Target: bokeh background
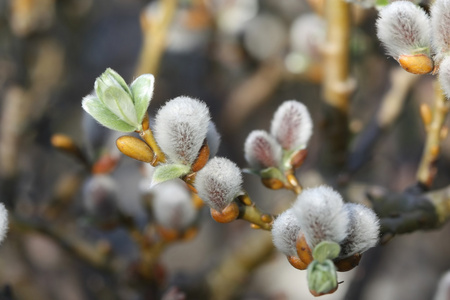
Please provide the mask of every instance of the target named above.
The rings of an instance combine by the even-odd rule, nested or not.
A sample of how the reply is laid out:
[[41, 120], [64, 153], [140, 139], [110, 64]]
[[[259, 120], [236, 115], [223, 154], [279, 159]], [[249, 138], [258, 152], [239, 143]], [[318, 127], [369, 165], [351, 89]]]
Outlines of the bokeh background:
[[[356, 84], [351, 100], [348, 125], [352, 137], [347, 148], [350, 153], [368, 136], [373, 135], [373, 124], [388, 113], [382, 110], [385, 94], [402, 81], [406, 87], [392, 99], [400, 107], [388, 125], [376, 131], [375, 136], [365, 148], [359, 162], [337, 165], [331, 163], [323, 98], [324, 43], [326, 38], [326, 20], [305, 0], [180, 0], [164, 28], [168, 1], [117, 0], [0, 0], [0, 149], [1, 201], [9, 207], [11, 223], [7, 239], [0, 246], [0, 299], [36, 300], [121, 299], [183, 299], [220, 299], [205, 291], [209, 278], [228, 256], [242, 252], [262, 252], [266, 255], [234, 284], [229, 294], [234, 299], [313, 299], [307, 288], [306, 273], [292, 268], [284, 256], [272, 249], [269, 233], [251, 229], [243, 220], [224, 225], [212, 221], [206, 208], [201, 211], [197, 235], [191, 240], [172, 243], [160, 256], [157, 274], [152, 282], [137, 285], [133, 277], [133, 261], [137, 258], [138, 250], [123, 227], [106, 228], [99, 223], [114, 209], [106, 205], [94, 213], [88, 204], [99, 196], [90, 187], [93, 175], [79, 159], [52, 147], [51, 140], [55, 133], [67, 135], [78, 145], [91, 164], [105, 155], [115, 159], [120, 156], [114, 145], [117, 134], [100, 127], [81, 110], [81, 98], [92, 92], [95, 79], [109, 66], [130, 82], [145, 69], [156, 74], [155, 92], [149, 108], [150, 117], [166, 101], [180, 95], [195, 97], [207, 103], [222, 138], [219, 155], [230, 158], [242, 168], [246, 167], [242, 147], [249, 132], [256, 129], [269, 130], [272, 114], [283, 101], [294, 99], [301, 101], [309, 108], [314, 122], [314, 134], [308, 148], [308, 158], [297, 174], [304, 187], [328, 184], [340, 189], [346, 200], [367, 203], [365, 192], [376, 187], [398, 193], [415, 184], [417, 167], [421, 157], [425, 134], [419, 113], [419, 104], [433, 102], [433, 76], [410, 75], [399, 69], [395, 60], [387, 58], [376, 36], [376, 9], [352, 6], [352, 24], [349, 54], [351, 75]], [[450, 229], [448, 225], [438, 230], [417, 232], [396, 237], [386, 245], [373, 248], [365, 254], [360, 267], [338, 276], [343, 282], [336, 293], [323, 299], [432, 299], [441, 275], [450, 268]], [[133, 218], [141, 229], [153, 221], [142, 206], [142, 190], [148, 185], [140, 163], [124, 156], [108, 175], [116, 187], [113, 198], [117, 200], [119, 210]], [[245, 188], [253, 199], [263, 210], [276, 214], [284, 210], [295, 199], [291, 192], [268, 190], [255, 175], [245, 175]], [[97, 269], [67, 249], [64, 239], [98, 250], [106, 247], [126, 265], [120, 275]], [[450, 144], [448, 138], [443, 143], [433, 190], [448, 185], [450, 177]], [[62, 233], [62, 239], [53, 230]]]

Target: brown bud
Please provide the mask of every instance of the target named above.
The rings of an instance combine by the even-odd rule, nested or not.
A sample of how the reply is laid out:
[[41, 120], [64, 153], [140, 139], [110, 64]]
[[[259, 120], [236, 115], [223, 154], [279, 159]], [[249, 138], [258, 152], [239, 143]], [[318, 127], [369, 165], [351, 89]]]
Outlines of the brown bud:
[[212, 218], [217, 222], [222, 223], [228, 223], [234, 221], [239, 215], [239, 207], [236, 202], [232, 202], [220, 212], [212, 208], [210, 209]]
[[261, 229], [261, 226], [260, 226], [256, 224], [251, 223], [253, 224], [250, 224], [250, 227], [253, 229]]
[[296, 153], [292, 155], [290, 163], [293, 168], [295, 169], [300, 167], [303, 163], [307, 156], [307, 149], [303, 149], [296, 152]]
[[446, 139], [446, 138], [448, 135], [449, 130], [447, 126], [444, 125], [441, 129], [440, 132], [440, 139], [442, 140]]
[[263, 184], [265, 186], [270, 189], [276, 190], [284, 188], [284, 184], [281, 180], [274, 178], [262, 178], [261, 181]]
[[290, 264], [295, 268], [300, 270], [304, 270], [307, 269], [308, 265], [303, 262], [300, 258], [293, 256], [287, 256], [287, 258]]
[[253, 203], [248, 195], [249, 194], [243, 194], [245, 195], [241, 195], [237, 198], [246, 206], [251, 206]]
[[115, 168], [117, 164], [119, 159], [117, 158], [107, 154], [108, 155], [103, 155], [92, 167], [91, 173], [95, 174], [107, 174], [113, 171]]
[[193, 195], [192, 193], [192, 201], [195, 208], [199, 210], [200, 209], [204, 206], [204, 202], [203, 201], [198, 195], [194, 193]]
[[342, 272], [350, 271], [351, 270], [357, 266], [358, 266], [362, 256], [358, 253], [355, 254], [349, 257], [335, 261], [334, 263], [337, 268], [337, 271]]
[[198, 234], [199, 229], [196, 227], [192, 227], [188, 229], [184, 232], [182, 239], [186, 241], [191, 240]]
[[428, 104], [424, 103], [423, 102], [420, 106], [420, 113], [422, 120], [422, 121], [424, 124], [426, 126], [430, 125], [432, 120], [432, 115], [431, 110]]
[[303, 234], [301, 236], [297, 238], [296, 246], [297, 250], [298, 257], [308, 266], [313, 260], [312, 252], [309, 246], [306, 242], [306, 240]]
[[263, 214], [261, 217], [261, 220], [265, 223], [271, 223], [273, 221], [273, 217], [272, 216], [267, 214]]
[[180, 234], [177, 230], [165, 228], [161, 226], [157, 226], [157, 231], [163, 240], [167, 242], [175, 241], [175, 240], [179, 239], [180, 235]]
[[411, 73], [416, 74], [427, 74], [433, 71], [434, 65], [434, 63], [432, 59], [428, 56], [424, 54], [418, 54], [414, 55], [401, 55], [398, 60], [399, 63], [403, 69]]
[[61, 134], [53, 134], [51, 138], [51, 144], [56, 148], [60, 150], [73, 153], [79, 151], [79, 149], [75, 144], [73, 140], [68, 136]]
[[191, 170], [194, 172], [196, 172], [202, 169], [206, 164], [208, 162], [210, 153], [208, 144], [205, 142], [201, 148], [200, 147], [199, 153], [195, 161], [192, 165]]
[[134, 159], [148, 163], [151, 163], [154, 157], [154, 154], [152, 150], [146, 143], [139, 139], [131, 136], [121, 136], [116, 141], [116, 145], [119, 150], [124, 154]]

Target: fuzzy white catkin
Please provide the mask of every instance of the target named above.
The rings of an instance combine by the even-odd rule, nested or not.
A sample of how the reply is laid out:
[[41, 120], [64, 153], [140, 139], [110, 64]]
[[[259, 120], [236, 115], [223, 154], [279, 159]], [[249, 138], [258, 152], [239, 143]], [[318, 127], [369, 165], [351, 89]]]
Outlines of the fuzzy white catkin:
[[197, 215], [197, 211], [193, 205], [191, 195], [183, 181], [179, 179], [174, 179], [159, 184], [152, 188], [151, 191], [153, 196], [152, 205], [155, 218], [158, 224], [168, 229], [183, 230], [187, 229], [195, 220]]
[[398, 1], [390, 4], [381, 10], [377, 22], [377, 36], [385, 47], [389, 55], [396, 59], [401, 55], [409, 55], [422, 53], [429, 54], [431, 46], [430, 25], [430, 21], [424, 10], [409, 1]]
[[168, 102], [158, 111], [155, 121], [155, 138], [158, 144], [171, 162], [191, 165], [195, 160], [207, 134], [210, 117], [209, 110], [204, 102], [184, 96], [180, 96]]
[[439, 82], [445, 95], [449, 100], [450, 98], [450, 56], [446, 56], [442, 61], [439, 68]]
[[379, 219], [373, 211], [364, 205], [351, 203], [346, 203], [344, 207], [349, 219], [348, 232], [347, 236], [341, 245], [341, 252], [340, 256], [343, 258], [353, 255], [357, 253], [362, 253], [377, 244], [379, 236]]
[[8, 213], [3, 203], [0, 203], [0, 242], [4, 240], [6, 236], [6, 234], [8, 230]]
[[444, 273], [439, 281], [436, 292], [434, 296], [433, 300], [447, 300], [449, 299], [450, 289], [450, 271], [446, 271], [448, 272]]
[[304, 234], [307, 244], [313, 249], [316, 245], [322, 241], [331, 241], [339, 243], [345, 239], [347, 235], [347, 230], [349, 221], [343, 203], [341, 195], [328, 186], [318, 186], [320, 187], [310, 188], [305, 190], [298, 196], [296, 201], [293, 206], [294, 212], [298, 220], [298, 223]]
[[276, 111], [272, 120], [271, 127], [271, 133], [285, 150], [298, 150], [301, 146], [305, 148], [312, 134], [313, 124], [308, 110], [304, 104], [294, 100], [290, 100], [283, 103]]
[[201, 199], [209, 206], [218, 211], [222, 211], [225, 207], [229, 205], [233, 199], [241, 193], [242, 175], [240, 170], [237, 165], [228, 159], [219, 157], [215, 157], [208, 162], [196, 175], [195, 186]]
[[83, 190], [83, 204], [85, 209], [90, 213], [94, 215], [105, 216], [110, 216], [116, 213], [117, 209], [118, 200], [117, 193], [118, 195], [117, 184], [111, 177], [107, 175], [100, 174], [98, 175], [94, 175], [87, 179], [84, 185]]
[[217, 153], [220, 145], [221, 139], [221, 137], [217, 130], [216, 126], [215, 126], [214, 122], [210, 121], [208, 125], [208, 129], [206, 138], [209, 148], [210, 153], [209, 157], [211, 158], [215, 156]]
[[252, 168], [257, 169], [262, 169], [270, 167], [276, 167], [280, 164], [282, 156], [282, 148], [274, 138], [266, 132], [262, 130], [255, 130], [250, 133], [245, 142], [244, 148], [245, 158], [248, 163]]
[[273, 242], [276, 248], [281, 252], [288, 256], [297, 256], [296, 245], [297, 239], [301, 231], [301, 229], [299, 225], [296, 217], [292, 209], [288, 209], [277, 217], [274, 222], [272, 228], [272, 236]]
[[434, 51], [436, 55], [436, 59], [439, 61], [450, 51], [450, 0], [435, 0], [431, 8], [431, 17], [432, 39], [432, 43]]
[[290, 34], [290, 39], [291, 47], [294, 51], [298, 51], [313, 59], [319, 59], [322, 53], [321, 48], [325, 42], [326, 38], [326, 25], [325, 21], [321, 17], [314, 13], [301, 14], [291, 25]]

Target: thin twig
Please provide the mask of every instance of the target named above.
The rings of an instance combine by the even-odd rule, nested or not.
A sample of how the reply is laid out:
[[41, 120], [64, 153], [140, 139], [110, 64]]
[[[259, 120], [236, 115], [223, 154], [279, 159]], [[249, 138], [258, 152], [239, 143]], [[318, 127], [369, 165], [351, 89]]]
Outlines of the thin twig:
[[143, 74], [150, 73], [156, 76], [158, 72], [161, 58], [166, 46], [166, 40], [168, 31], [177, 7], [177, 0], [159, 0], [160, 6], [159, 15], [155, 16], [150, 16], [143, 12], [141, 16], [141, 25], [143, 33], [143, 45], [141, 49], [140, 57], [138, 63], [135, 73], [135, 77]]
[[442, 139], [441, 133], [443, 129], [443, 125], [449, 110], [449, 102], [443, 94], [439, 84], [436, 83], [435, 90], [435, 100], [434, 109], [431, 117], [431, 121], [429, 124], [425, 124], [426, 128], [427, 134], [424, 150], [417, 173], [417, 181], [423, 186], [429, 189], [432, 185], [434, 179], [437, 172], [435, 165], [440, 152], [440, 143]]

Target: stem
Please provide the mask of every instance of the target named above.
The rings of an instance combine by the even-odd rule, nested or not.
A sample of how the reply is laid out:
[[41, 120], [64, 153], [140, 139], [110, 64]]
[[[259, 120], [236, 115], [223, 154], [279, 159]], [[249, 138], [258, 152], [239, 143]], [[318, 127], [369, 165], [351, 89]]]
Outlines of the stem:
[[137, 68], [135, 74], [136, 77], [143, 74], [150, 73], [156, 76], [158, 72], [160, 61], [166, 45], [166, 39], [168, 31], [177, 7], [177, 0], [160, 0], [160, 14], [157, 16], [147, 16], [144, 11], [141, 15], [141, 26], [143, 33], [143, 44]]
[[432, 114], [432, 119], [430, 124], [426, 124], [427, 136], [423, 153], [416, 176], [419, 183], [428, 188], [430, 188], [437, 172], [435, 165], [439, 155], [440, 151], [441, 131], [449, 109], [449, 104], [442, 92], [440, 85], [436, 83], [435, 90], [435, 101], [434, 110]]
[[238, 218], [249, 222], [252, 224], [256, 225], [256, 228], [271, 231], [274, 218], [272, 215], [264, 213], [257, 207], [255, 203], [252, 202], [249, 196], [246, 194], [237, 198], [240, 212]]
[[152, 162], [151, 163], [152, 166], [156, 166], [158, 163], [162, 163], [166, 162], [165, 155], [162, 151], [158, 145], [150, 128], [146, 128], [139, 132], [140, 137], [146, 142], [153, 151], [154, 153], [154, 157]]
[[301, 194], [301, 193], [303, 189], [298, 180], [295, 176], [294, 174], [294, 170], [290, 170], [286, 172], [286, 177], [288, 184], [286, 187], [287, 189], [291, 190], [297, 195]]
[[340, 0], [327, 0], [325, 4], [327, 25], [327, 42], [325, 47], [324, 74], [324, 86], [325, 116], [326, 120], [325, 125], [326, 140], [329, 141], [328, 153], [332, 155], [330, 163], [335, 166], [340, 167], [345, 161], [348, 141], [349, 137], [348, 120], [349, 105], [350, 95], [356, 86], [354, 80], [349, 77], [349, 50], [350, 28], [350, 6], [347, 2]]

